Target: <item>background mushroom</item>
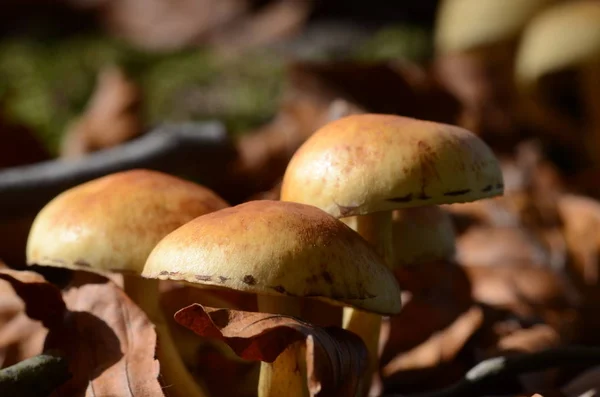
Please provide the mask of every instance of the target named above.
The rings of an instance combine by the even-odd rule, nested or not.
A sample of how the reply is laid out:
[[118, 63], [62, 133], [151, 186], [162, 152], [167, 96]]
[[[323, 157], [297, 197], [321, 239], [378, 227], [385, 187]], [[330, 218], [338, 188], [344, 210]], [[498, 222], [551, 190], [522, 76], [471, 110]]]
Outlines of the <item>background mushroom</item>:
[[[473, 201], [502, 194], [504, 186], [499, 164], [488, 146], [475, 135], [459, 127], [398, 116], [375, 114], [362, 114], [349, 116], [329, 123], [314, 133], [295, 153], [287, 168], [282, 182], [281, 199], [317, 206], [339, 219], [357, 215], [355, 228], [386, 260], [390, 267], [393, 259], [392, 228], [392, 210], [397, 209], [441, 204]], [[378, 341], [381, 319], [371, 314], [350, 310], [345, 313], [344, 326], [362, 337], [369, 349], [372, 374], [377, 366]]]
[[536, 12], [550, 4], [555, 0], [442, 0], [437, 11], [434, 34], [434, 42], [436, 55], [435, 72], [453, 94], [462, 102], [464, 109], [459, 124], [481, 135], [497, 149], [509, 150], [520, 134], [515, 109], [516, 88], [514, 82], [514, 60], [519, 37], [523, 29]]
[[190, 375], [182, 361], [173, 343], [167, 323], [160, 308], [158, 298], [158, 281], [141, 279], [140, 275], [147, 257], [158, 241], [168, 233], [197, 216], [226, 207], [227, 203], [210, 190], [196, 184], [159, 172], [144, 170], [134, 170], [114, 174], [91, 181], [66, 191], [58, 196], [45, 206], [36, 217], [29, 235], [27, 247], [27, 262], [33, 264], [108, 274], [112, 272], [123, 274], [125, 291], [146, 313], [155, 325], [159, 344], [157, 355], [161, 366], [161, 373], [166, 384], [170, 385], [169, 392], [171, 396], [205, 396], [206, 394]]
[[[312, 206], [278, 201], [261, 200], [249, 202], [199, 217], [171, 233], [158, 244], [149, 257], [143, 272], [143, 277], [181, 281], [257, 294], [259, 311], [297, 316], [300, 312], [300, 298], [321, 299], [334, 304], [351, 306], [379, 314], [394, 314], [400, 311], [400, 292], [394, 277], [382, 260], [359, 235], [333, 217]], [[281, 354], [273, 364], [262, 363], [258, 396], [289, 396], [306, 395], [306, 376], [295, 368], [302, 368], [298, 353], [293, 346]]]
[[[544, 110], [539, 116], [529, 111], [533, 123], [547, 123], [551, 120], [560, 123], [565, 131], [578, 135], [582, 145], [596, 165], [600, 162], [600, 5], [597, 1], [577, 0], [555, 5], [538, 14], [530, 23], [524, 33], [518, 52], [516, 68], [516, 79], [530, 104], [536, 103]], [[587, 131], [582, 137], [582, 129]]]

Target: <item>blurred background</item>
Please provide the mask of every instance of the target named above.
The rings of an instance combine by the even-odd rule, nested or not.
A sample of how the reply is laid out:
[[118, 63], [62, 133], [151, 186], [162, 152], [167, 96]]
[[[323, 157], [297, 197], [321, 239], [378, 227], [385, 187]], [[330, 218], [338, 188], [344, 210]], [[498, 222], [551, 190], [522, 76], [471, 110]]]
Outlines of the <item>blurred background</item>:
[[[451, 384], [481, 357], [503, 349], [497, 342], [511, 330], [542, 324], [554, 331], [550, 345], [598, 344], [600, 221], [600, 45], [600, 1], [591, 0], [5, 0], [0, 3], [0, 259], [15, 268], [24, 267], [27, 232], [38, 210], [60, 191], [101, 174], [142, 164], [204, 183], [234, 205], [255, 198], [279, 198], [279, 182], [292, 153], [320, 126], [344, 115], [363, 112], [388, 113], [459, 125], [479, 135], [490, 145], [503, 164], [506, 197], [465, 205], [444, 207], [457, 231], [457, 259], [471, 282], [474, 300], [507, 310], [503, 331], [494, 327], [494, 342], [484, 338], [487, 353], [478, 355], [460, 345], [450, 367], [436, 367], [437, 382], [429, 382], [431, 371], [416, 379], [412, 368], [391, 371], [386, 380], [389, 390], [422, 390]], [[129, 144], [145, 149], [143, 137], [155, 131], [177, 134], [181, 125], [203, 132], [206, 121], [216, 121], [225, 136], [208, 138], [203, 155], [180, 147], [180, 164], [170, 167], [174, 157], [149, 159], [141, 149], [131, 163], [109, 154], [99, 159], [93, 175], [87, 171], [86, 158]], [[430, 301], [415, 312], [415, 319], [436, 318], [414, 332], [433, 332], [451, 324], [467, 308], [456, 306], [451, 311], [440, 301]], [[465, 293], [452, 288], [442, 293], [448, 303]], [[509, 345], [516, 350], [535, 350], [531, 341]]]

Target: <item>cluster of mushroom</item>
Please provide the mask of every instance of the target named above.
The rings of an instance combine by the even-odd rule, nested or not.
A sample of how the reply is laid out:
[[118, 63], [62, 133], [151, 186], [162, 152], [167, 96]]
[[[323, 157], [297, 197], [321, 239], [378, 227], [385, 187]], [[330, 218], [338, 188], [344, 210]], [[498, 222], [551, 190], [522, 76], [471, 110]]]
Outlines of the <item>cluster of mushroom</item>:
[[[155, 324], [159, 343], [158, 352], [162, 375], [172, 396], [206, 396], [207, 391], [190, 376], [176, 350], [158, 303], [158, 280], [172, 280], [207, 288], [225, 288], [257, 295], [258, 311], [299, 317], [302, 299], [316, 299], [345, 308], [343, 327], [361, 336], [369, 351], [370, 370], [358, 395], [367, 395], [371, 377], [378, 368], [377, 346], [382, 316], [397, 315], [401, 309], [400, 288], [392, 271], [393, 264], [416, 265], [431, 253], [445, 256], [453, 254], [453, 237], [449, 236], [450, 245], [432, 246], [411, 235], [411, 211], [420, 219], [423, 210], [411, 208], [477, 200], [503, 194], [503, 181], [498, 162], [489, 148], [475, 135], [458, 127], [397, 116], [368, 114], [350, 116], [330, 123], [314, 133], [296, 153], [290, 163], [283, 179], [281, 201], [252, 201], [231, 207], [215, 193], [199, 185], [153, 171], [139, 170], [117, 173], [81, 185], [59, 195], [38, 214], [30, 233], [27, 250], [28, 263], [103, 273], [123, 273], [125, 291], [142, 307]], [[291, 346], [271, 364], [262, 363], [259, 385], [259, 396], [307, 396], [307, 383], [302, 361], [296, 346]], [[392, 212], [401, 208], [409, 217], [396, 215], [396, 223], [406, 227], [394, 228]], [[422, 227], [417, 235], [427, 234], [426, 229]]]

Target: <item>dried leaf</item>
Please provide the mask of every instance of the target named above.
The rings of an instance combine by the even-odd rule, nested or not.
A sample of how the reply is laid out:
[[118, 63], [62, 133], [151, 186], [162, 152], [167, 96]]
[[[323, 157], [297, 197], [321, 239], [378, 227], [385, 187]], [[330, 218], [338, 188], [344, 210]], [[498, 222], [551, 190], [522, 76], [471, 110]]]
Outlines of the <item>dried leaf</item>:
[[32, 319], [41, 321], [44, 326], [49, 329], [60, 327], [67, 310], [65, 303], [62, 298], [60, 290], [48, 282], [39, 274], [32, 272], [26, 272], [4, 269], [0, 274], [0, 278], [9, 282], [17, 294], [25, 303], [25, 313]]
[[156, 335], [153, 326], [141, 309], [136, 306], [119, 287], [108, 281], [102, 284], [89, 284], [69, 289], [62, 297], [59, 289], [48, 283], [38, 274], [31, 272], [19, 272], [4, 270], [0, 273], [1, 278], [9, 282], [25, 303], [26, 311], [30, 317], [42, 321], [49, 329], [44, 348], [60, 350], [69, 361], [72, 379], [60, 387], [52, 396], [94, 396], [98, 395], [141, 396], [164, 396], [158, 381], [159, 365], [154, 358], [156, 342]]
[[98, 78], [97, 86], [85, 112], [74, 124], [70, 126], [64, 137], [61, 148], [61, 157], [74, 158], [99, 150], [113, 147], [132, 139], [141, 134], [142, 128], [140, 117], [140, 94], [136, 86], [128, 80], [124, 73], [118, 67], [113, 67], [102, 70]]
[[547, 268], [531, 266], [494, 266], [490, 267], [472, 266], [465, 268], [473, 285], [473, 296], [479, 301], [497, 307], [508, 308], [524, 316], [531, 316], [540, 314], [544, 309], [563, 310], [576, 307], [577, 297], [573, 297], [564, 279]]
[[308, 377], [308, 387], [311, 395], [340, 396], [354, 395], [361, 375], [366, 367], [366, 348], [357, 336], [347, 331], [337, 328], [317, 328], [309, 324], [287, 316], [222, 309], [204, 308], [196, 303], [181, 310], [175, 315], [176, 321], [202, 336], [216, 338], [224, 341], [243, 359], [273, 362], [290, 344], [303, 340], [306, 344], [306, 354]]
[[549, 263], [550, 253], [538, 239], [523, 228], [510, 226], [502, 227], [486, 227], [472, 227], [457, 240], [457, 261], [463, 265], [468, 266], [531, 265], [544, 265]]
[[[202, 43], [211, 32], [240, 16], [244, 14], [249, 6], [249, 0], [182, 0], [174, 2], [167, 0], [124, 0], [120, 1], [107, 1], [99, 7], [105, 24], [112, 33], [144, 49], [158, 51], [179, 49], [190, 45]], [[80, 0], [69, 0], [73, 4], [86, 3]]]
[[382, 327], [389, 328], [388, 336], [379, 338], [384, 347], [380, 361], [385, 364], [398, 355], [415, 348], [428, 340], [430, 336], [452, 324], [457, 318], [471, 307], [472, 303], [470, 283], [464, 271], [461, 267], [449, 262], [434, 262], [412, 267], [402, 267], [395, 270], [395, 275], [402, 290], [407, 296], [403, 296], [403, 307], [401, 312], [385, 321]]
[[208, 42], [219, 49], [230, 54], [242, 50], [278, 42], [298, 32], [303, 26], [313, 8], [312, 1], [302, 0], [279, 0], [266, 5], [255, 13], [234, 21], [234, 23], [225, 25], [209, 36]]
[[392, 360], [381, 370], [384, 377], [390, 377], [400, 372], [405, 371], [435, 367], [453, 360], [466, 343], [483, 324], [483, 312], [479, 307], [474, 306], [461, 315], [449, 326], [445, 329], [435, 333], [425, 342], [417, 346], [410, 351], [404, 352]]
[[[182, 358], [188, 367], [194, 372], [204, 372], [204, 358], [200, 359], [200, 351], [209, 349], [206, 338], [201, 338], [192, 331], [178, 324], [174, 318], [175, 313], [182, 308], [197, 303], [208, 306], [241, 310], [256, 311], [257, 307], [255, 295], [222, 289], [218, 290], [192, 287], [173, 282], [161, 281], [161, 289], [160, 302], [171, 331], [173, 340]], [[228, 358], [233, 366], [242, 365], [235, 355], [224, 342], [212, 339], [208, 343], [214, 349], [220, 352], [223, 358]], [[203, 376], [204, 379], [210, 379], [210, 377]], [[232, 356], [237, 359], [231, 361]]]
[[600, 365], [587, 370], [571, 381], [567, 385], [562, 388], [562, 391], [566, 397], [592, 397], [600, 393]]
[[328, 103], [338, 98], [349, 101], [370, 112], [396, 114], [427, 120], [451, 123], [455, 121], [459, 111], [459, 105], [455, 98], [439, 85], [433, 77], [418, 65], [407, 62], [390, 62], [360, 63], [345, 61], [338, 62], [299, 62], [291, 65], [288, 76], [292, 89], [305, 95], [323, 99], [328, 98]]
[[[0, 367], [7, 367], [34, 356], [42, 352], [44, 341], [47, 331], [40, 322], [30, 319], [24, 312], [25, 308], [23, 302], [16, 294], [14, 290], [9, 283], [0, 282]], [[4, 267], [0, 261], [0, 267]]]

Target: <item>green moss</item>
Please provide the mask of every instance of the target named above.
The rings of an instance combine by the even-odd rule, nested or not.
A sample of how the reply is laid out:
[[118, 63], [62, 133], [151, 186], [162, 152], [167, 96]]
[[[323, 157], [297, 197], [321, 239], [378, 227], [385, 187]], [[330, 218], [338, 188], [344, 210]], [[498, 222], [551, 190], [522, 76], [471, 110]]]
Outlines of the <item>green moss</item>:
[[433, 47], [431, 33], [425, 29], [416, 26], [406, 25], [398, 25], [384, 28], [379, 31], [371, 38], [361, 45], [354, 55], [355, 59], [370, 61], [374, 61], [396, 59], [406, 59], [418, 62], [424, 61], [430, 58], [433, 53]]
[[[32, 38], [11, 39], [0, 42], [0, 100], [4, 102], [6, 112], [13, 120], [31, 126], [51, 150], [56, 153], [62, 135], [69, 123], [83, 111], [94, 89], [97, 74], [102, 67], [112, 64], [121, 65], [140, 86], [143, 93], [143, 118], [148, 126], [165, 121], [221, 119], [234, 135], [257, 126], [269, 119], [276, 112], [283, 81], [283, 63], [280, 57], [265, 51], [255, 51], [244, 54], [241, 58], [223, 59], [206, 48], [158, 54], [153, 54], [137, 51], [118, 41], [101, 36], [86, 36], [66, 39], [48, 39], [43, 43]], [[408, 26], [398, 26], [384, 29], [357, 49], [356, 54], [349, 54], [351, 59], [375, 61], [400, 57], [420, 61], [431, 55], [430, 37], [426, 31]]]
[[241, 59], [224, 60], [207, 50], [191, 50], [166, 54], [150, 54], [136, 51], [119, 42], [100, 37], [81, 37], [65, 40], [48, 42], [43, 44], [30, 39], [16, 39], [0, 43], [0, 97], [4, 101], [6, 113], [14, 120], [32, 127], [51, 150], [56, 153], [62, 135], [67, 125], [83, 111], [96, 83], [97, 74], [102, 67], [112, 64], [121, 65], [135, 81], [140, 84], [144, 97], [143, 115], [148, 125], [167, 120], [200, 120], [216, 118], [222, 119], [234, 133], [256, 126], [271, 116], [276, 108], [282, 77], [282, 65], [277, 59], [264, 54], [249, 55]]

